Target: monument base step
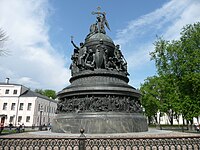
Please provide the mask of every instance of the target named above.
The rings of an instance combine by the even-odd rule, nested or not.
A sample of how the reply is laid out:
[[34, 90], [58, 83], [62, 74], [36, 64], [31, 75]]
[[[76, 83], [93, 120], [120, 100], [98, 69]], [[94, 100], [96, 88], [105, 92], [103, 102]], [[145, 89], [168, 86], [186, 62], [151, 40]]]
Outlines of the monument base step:
[[143, 132], [148, 131], [147, 121], [145, 117], [142, 114], [138, 113], [108, 112], [88, 112], [86, 113], [70, 113], [58, 114], [54, 119], [52, 123], [52, 132], [61, 133], [80, 133], [80, 129], [84, 129], [85, 131], [84, 133], [100, 134], [105, 133], [122, 133], [139, 132]]

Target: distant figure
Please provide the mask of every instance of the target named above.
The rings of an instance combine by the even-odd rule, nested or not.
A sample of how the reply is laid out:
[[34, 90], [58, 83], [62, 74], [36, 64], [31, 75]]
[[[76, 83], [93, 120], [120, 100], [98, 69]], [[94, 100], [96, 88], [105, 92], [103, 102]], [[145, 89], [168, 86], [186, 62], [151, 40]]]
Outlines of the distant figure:
[[35, 124], [32, 124], [32, 129], [34, 129], [35, 128]]
[[198, 133], [200, 130], [200, 125], [196, 123], [197, 124], [194, 124], [195, 129]]
[[49, 123], [48, 125], [48, 129], [50, 132], [51, 128], [51, 123]]
[[4, 123], [0, 123], [0, 135], [3, 130], [4, 128]]
[[20, 133], [21, 128], [21, 124], [20, 126], [19, 122], [16, 128], [16, 132], [19, 133]]
[[20, 123], [19, 128], [20, 133], [21, 132], [22, 126]]
[[9, 128], [11, 132], [13, 125], [10, 121]]
[[25, 130], [25, 126], [23, 122], [21, 126], [22, 132], [26, 131]]
[[43, 126], [44, 130], [47, 130], [47, 127], [44, 123]]

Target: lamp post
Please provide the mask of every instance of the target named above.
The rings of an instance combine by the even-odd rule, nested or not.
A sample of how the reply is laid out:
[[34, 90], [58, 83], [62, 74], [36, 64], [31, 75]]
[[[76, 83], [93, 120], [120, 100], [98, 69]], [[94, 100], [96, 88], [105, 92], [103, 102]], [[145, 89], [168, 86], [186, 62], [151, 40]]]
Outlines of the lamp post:
[[[48, 124], [46, 125], [49, 125], [50, 121], [49, 114], [50, 116], [50, 107], [51, 101], [49, 101], [49, 105], [47, 110], [48, 114], [48, 118], [47, 116], [48, 120]], [[50, 98], [51, 100], [51, 97]]]
[[41, 106], [40, 109], [40, 115], [39, 126], [39, 130], [42, 131], [42, 122], [41, 124], [42, 118], [43, 106]]

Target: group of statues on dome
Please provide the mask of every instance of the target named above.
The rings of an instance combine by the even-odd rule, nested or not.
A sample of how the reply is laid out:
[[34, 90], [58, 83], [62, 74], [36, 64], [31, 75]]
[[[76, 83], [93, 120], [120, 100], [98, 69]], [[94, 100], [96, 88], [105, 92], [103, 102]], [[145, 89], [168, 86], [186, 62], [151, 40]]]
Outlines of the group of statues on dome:
[[72, 76], [80, 72], [80, 71], [87, 70], [102, 69], [115, 70], [120, 72], [124, 72], [127, 76], [128, 75], [127, 70], [127, 63], [120, 49], [119, 45], [116, 45], [114, 49], [114, 53], [112, 54], [108, 54], [108, 50], [106, 46], [104, 44], [102, 40], [99, 41], [99, 44], [92, 48], [87, 48], [89, 47], [84, 46], [84, 43], [80, 43], [80, 47], [76, 46], [77, 45], [73, 42], [73, 38], [72, 37], [71, 42], [75, 48], [74, 51], [74, 53], [71, 58], [72, 59], [72, 63], [70, 66]]
[[[125, 59], [120, 50], [120, 49], [119, 45], [117, 45], [111, 50], [104, 44], [102, 39], [99, 39], [99, 43], [89, 47], [86, 47], [84, 43], [80, 43], [80, 46], [77, 46], [74, 42], [72, 36], [71, 41], [71, 42], [75, 49], [74, 48], [74, 53], [71, 58], [72, 59], [72, 63], [70, 66], [72, 76], [84, 70], [105, 69], [112, 70], [116, 70], [120, 72], [124, 72], [127, 76], [128, 75], [127, 70], [127, 63]], [[97, 33], [101, 33], [105, 34], [105, 25], [110, 31], [110, 28], [106, 19], [106, 13], [104, 12], [100, 12], [100, 7], [97, 7], [98, 11], [96, 12], [92, 12], [93, 15], [97, 15], [97, 19], [96, 23], [91, 25], [90, 29], [90, 33], [87, 35], [86, 39], [87, 39], [91, 36]], [[112, 53], [109, 52], [112, 51]]]
[[105, 27], [106, 25], [107, 29], [111, 30], [110, 29], [108, 22], [106, 18], [106, 12], [100, 12], [100, 7], [96, 8], [99, 10], [96, 12], [93, 11], [92, 13], [93, 15], [97, 15], [96, 19], [97, 19], [95, 23], [90, 26], [90, 32], [87, 36], [87, 38], [88, 38], [93, 35], [97, 33], [101, 33], [106, 34]]
[[105, 97], [89, 96], [82, 98], [75, 98], [77, 97], [70, 98], [66, 98], [58, 103], [58, 109], [57, 107], [58, 112], [99, 112], [103, 111], [110, 112], [108, 111], [123, 112], [133, 112], [137, 113], [142, 111], [141, 109], [141, 105], [139, 101], [139, 100], [124, 96], [116, 96], [106, 95]]
[[121, 71], [125, 73], [127, 75], [128, 75], [127, 68], [127, 62], [122, 53], [120, 49], [120, 47], [121, 46], [117, 45], [115, 47], [114, 53], [114, 57], [109, 57], [108, 60], [107, 68], [110, 69], [116, 69], [117, 71]]

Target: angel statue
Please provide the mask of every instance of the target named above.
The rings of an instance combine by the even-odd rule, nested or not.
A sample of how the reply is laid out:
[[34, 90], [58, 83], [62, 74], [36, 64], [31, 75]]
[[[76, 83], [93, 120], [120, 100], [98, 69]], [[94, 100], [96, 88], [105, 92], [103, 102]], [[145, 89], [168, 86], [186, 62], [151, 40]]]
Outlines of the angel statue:
[[107, 20], [106, 19], [106, 15], [105, 17], [106, 13], [104, 12], [100, 12], [100, 8], [101, 7], [96, 8], [99, 10], [98, 12], [92, 12], [93, 15], [97, 14], [97, 23], [96, 23], [98, 27], [98, 32], [106, 34], [104, 33], [106, 33], [105, 30], [105, 25], [110, 31], [110, 28]]

